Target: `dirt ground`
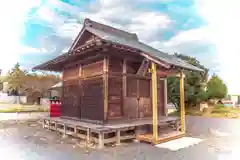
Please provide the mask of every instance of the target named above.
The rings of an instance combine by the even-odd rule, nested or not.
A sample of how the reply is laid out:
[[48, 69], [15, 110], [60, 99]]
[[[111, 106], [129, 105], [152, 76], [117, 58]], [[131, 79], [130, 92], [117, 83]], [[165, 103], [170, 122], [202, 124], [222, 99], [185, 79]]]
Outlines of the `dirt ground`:
[[124, 144], [118, 147], [106, 148], [102, 150], [92, 149], [85, 149], [85, 143], [70, 137], [64, 137], [55, 132], [52, 132], [42, 128], [41, 124], [36, 120], [24, 120], [16, 121], [13, 120], [9, 121], [0, 122], [0, 152], [4, 159], [15, 160], [51, 160], [73, 160], [77, 159], [96, 160], [94, 159], [103, 160], [115, 160], [121, 159], [128, 160], [176, 160], [180, 159], [187, 160], [221, 160], [221, 157], [225, 159], [233, 155], [233, 148], [239, 144], [240, 139], [235, 137], [203, 137], [204, 141], [194, 146], [182, 149], [178, 151], [171, 151], [167, 149], [158, 148], [149, 144], [139, 143], [132, 143]]

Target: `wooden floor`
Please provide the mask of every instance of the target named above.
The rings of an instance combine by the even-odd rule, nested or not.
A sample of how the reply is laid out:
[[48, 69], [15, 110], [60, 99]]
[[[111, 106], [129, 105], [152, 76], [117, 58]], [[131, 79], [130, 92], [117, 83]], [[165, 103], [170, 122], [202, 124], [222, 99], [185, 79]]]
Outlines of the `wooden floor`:
[[[104, 125], [106, 127], [113, 129], [124, 127], [140, 126], [145, 125], [152, 125], [152, 118], [145, 118], [141, 119], [131, 120], [118, 121], [109, 123]], [[175, 121], [179, 120], [179, 117], [164, 116], [160, 116], [158, 119], [158, 124], [161, 125], [167, 123], [175, 122]]]
[[[151, 128], [152, 122], [152, 118], [147, 118], [135, 120], [116, 121], [102, 125], [103, 124], [96, 124], [74, 120], [67, 119], [63, 118], [55, 117], [53, 118], [47, 117], [43, 119], [43, 128], [45, 128], [59, 132], [65, 135], [70, 135], [85, 140], [87, 144], [90, 142], [95, 142], [98, 146], [98, 148], [102, 148], [109, 143], [113, 144], [118, 145], [123, 141], [127, 140], [136, 139], [148, 141], [152, 142], [152, 138], [151, 135], [139, 135], [138, 131], [138, 127], [145, 126], [150, 126]], [[179, 118], [177, 117], [159, 117], [159, 126], [162, 126], [164, 124], [169, 124], [178, 122]], [[170, 134], [165, 133], [161, 132], [161, 136], [159, 137], [159, 141], [167, 138]], [[172, 128], [171, 134], [175, 133]]]
[[170, 141], [176, 139], [186, 136], [184, 135], [186, 134], [179, 131], [170, 131], [172, 132], [165, 133], [161, 133], [158, 135], [158, 139], [155, 141], [153, 137], [153, 134], [147, 134], [139, 135], [135, 138], [138, 139], [140, 141], [148, 142], [154, 144], [158, 144]]

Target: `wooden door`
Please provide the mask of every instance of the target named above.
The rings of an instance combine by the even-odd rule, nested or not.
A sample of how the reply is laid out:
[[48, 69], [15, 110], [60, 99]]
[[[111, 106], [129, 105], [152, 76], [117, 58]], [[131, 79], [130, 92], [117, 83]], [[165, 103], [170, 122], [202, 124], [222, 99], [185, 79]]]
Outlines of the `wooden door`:
[[151, 117], [152, 115], [152, 110], [151, 99], [150, 86], [151, 88], [150, 83], [150, 79], [139, 79], [137, 85], [138, 83], [138, 101], [139, 99], [138, 108], [138, 118]]
[[124, 107], [125, 107], [124, 114], [125, 116], [126, 114], [128, 118], [133, 119], [148, 117], [150, 117], [152, 114], [150, 87], [150, 79], [141, 79], [134, 77], [128, 77], [127, 80], [127, 96], [124, 101], [125, 102]]
[[123, 109], [122, 98], [122, 78], [119, 76], [110, 76], [108, 80], [108, 119], [112, 119], [121, 118], [123, 116], [123, 112], [122, 107]]
[[138, 118], [138, 106], [139, 100], [137, 94], [138, 96], [137, 89], [137, 78], [133, 77], [127, 77], [127, 97], [124, 98], [124, 116], [128, 119], [134, 119]]

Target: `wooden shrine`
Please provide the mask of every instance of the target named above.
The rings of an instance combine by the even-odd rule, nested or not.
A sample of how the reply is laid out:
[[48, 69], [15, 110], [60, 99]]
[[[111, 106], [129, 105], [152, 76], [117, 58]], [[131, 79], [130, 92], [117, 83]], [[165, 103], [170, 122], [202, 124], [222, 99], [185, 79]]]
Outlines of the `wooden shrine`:
[[[184, 109], [184, 71], [202, 71], [202, 70], [172, 56], [157, 50], [139, 41], [137, 35], [132, 33], [127, 32], [93, 21], [89, 19], [85, 19], [83, 27], [70, 48], [68, 52], [36, 67], [33, 69], [54, 71], [63, 73], [62, 90], [62, 105], [60, 118], [46, 118], [44, 121], [44, 127], [48, 124], [48, 128], [71, 134], [87, 140], [94, 139], [101, 149], [105, 143], [115, 142], [119, 144], [121, 140], [132, 138], [150, 142], [154, 144], [178, 137], [183, 136], [185, 132]], [[181, 112], [180, 123], [176, 117], [168, 117], [166, 108], [167, 104], [167, 82], [166, 77], [175, 75], [180, 77]], [[173, 136], [163, 133], [163, 137], [160, 136], [162, 131], [161, 126], [165, 124], [168, 126], [175, 125], [172, 130]], [[181, 124], [181, 129], [176, 125]], [[131, 136], [129, 134], [131, 129]]]

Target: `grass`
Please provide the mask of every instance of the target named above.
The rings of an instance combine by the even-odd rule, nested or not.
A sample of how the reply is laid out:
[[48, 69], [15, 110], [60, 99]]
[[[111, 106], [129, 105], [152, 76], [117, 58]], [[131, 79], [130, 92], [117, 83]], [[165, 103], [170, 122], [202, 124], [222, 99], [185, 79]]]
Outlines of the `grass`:
[[[222, 118], [240, 118], [240, 108], [226, 107], [225, 107], [221, 105], [216, 105], [214, 106], [210, 106], [210, 107], [205, 109], [202, 111], [201, 111], [194, 109], [186, 109], [186, 115], [197, 116], [211, 117]], [[179, 111], [172, 112], [174, 113], [168, 114], [171, 116], [179, 116]]]
[[49, 110], [50, 109], [46, 106], [32, 105], [13, 104], [0, 104], [1, 108], [0, 109], [0, 113], [21, 113], [21, 112], [25, 113], [28, 112], [26, 113], [33, 112], [48, 112]]

